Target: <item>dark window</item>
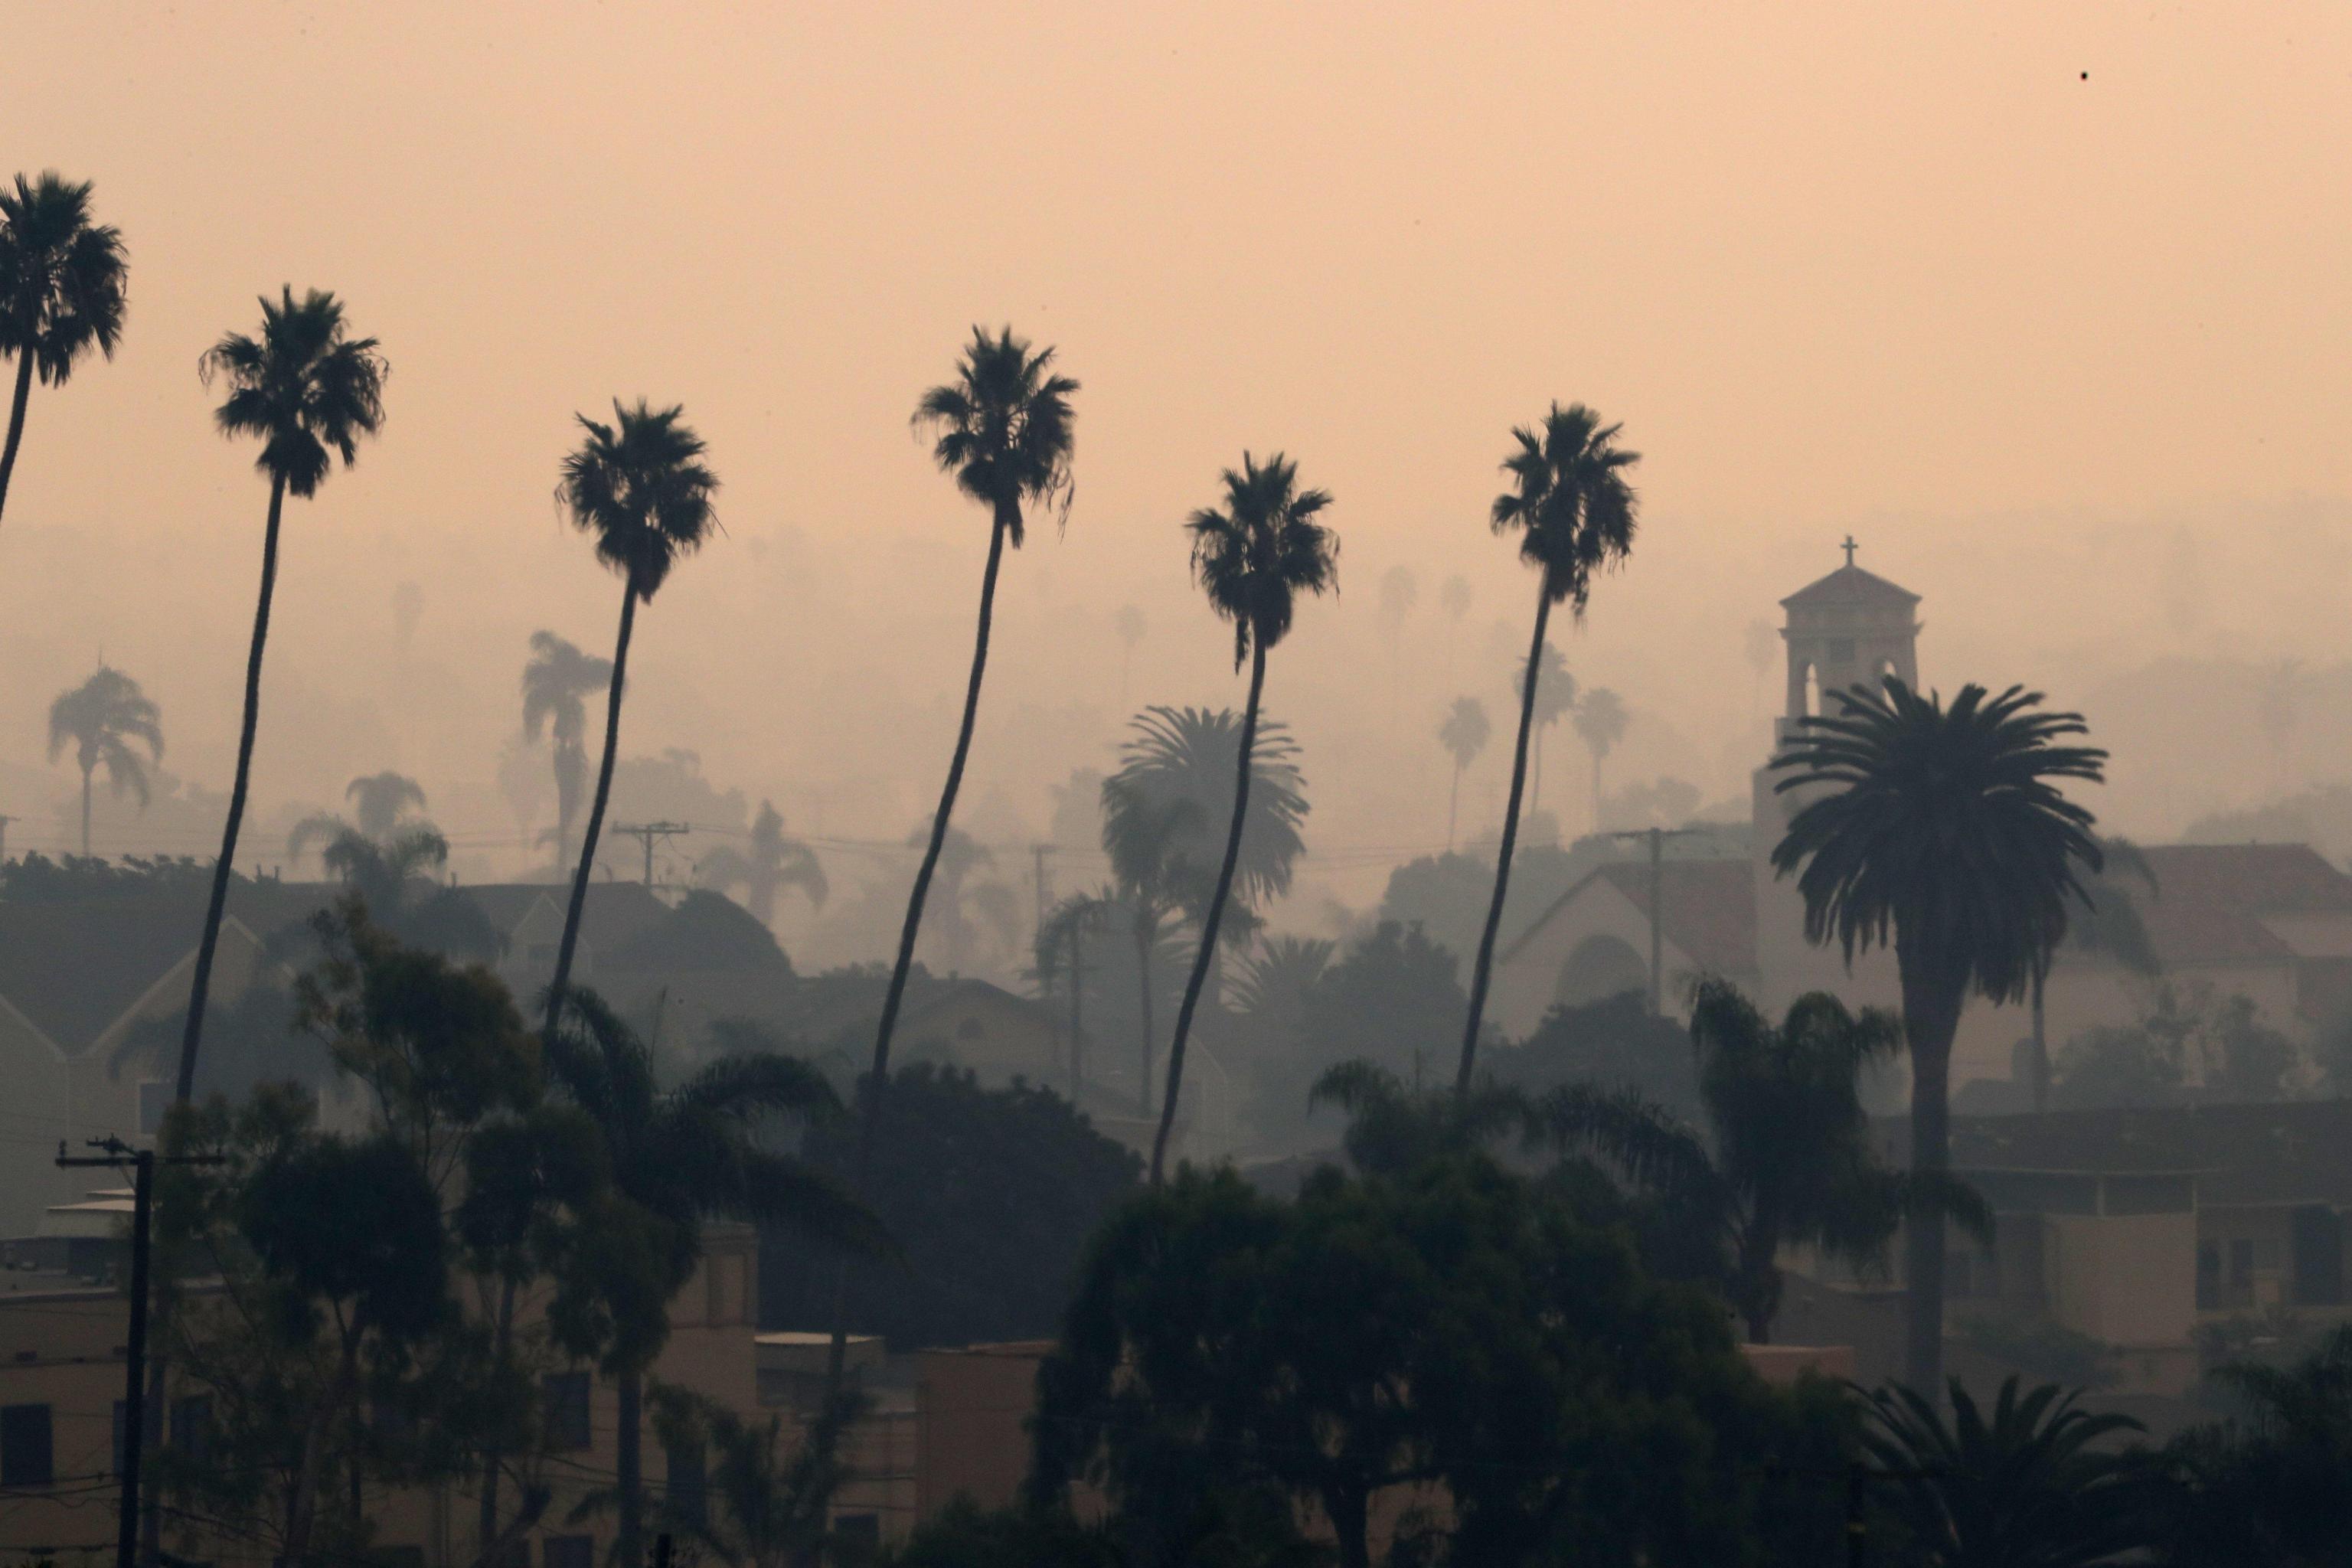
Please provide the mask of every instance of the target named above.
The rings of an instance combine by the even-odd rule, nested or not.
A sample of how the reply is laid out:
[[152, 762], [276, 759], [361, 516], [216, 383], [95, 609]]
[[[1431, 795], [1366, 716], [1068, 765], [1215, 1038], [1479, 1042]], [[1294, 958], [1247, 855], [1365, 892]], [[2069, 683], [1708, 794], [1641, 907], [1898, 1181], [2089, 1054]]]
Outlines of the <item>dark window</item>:
[[51, 1407], [47, 1404], [0, 1406], [0, 1486], [46, 1486], [53, 1480]]
[[2200, 1310], [2218, 1310], [2221, 1305], [2221, 1255], [2219, 1244], [2213, 1241], [2201, 1241], [2197, 1248], [2197, 1304]]
[[[556, 1450], [590, 1448], [593, 1440], [591, 1417], [591, 1377], [585, 1371], [548, 1374], [542, 1379], [542, 1395], [548, 1444]], [[551, 1550], [558, 1538], [549, 1538]]]
[[2340, 1218], [2331, 1208], [2308, 1206], [2294, 1210], [2291, 1222], [2294, 1300], [2300, 1305], [2338, 1305], [2344, 1300], [2343, 1226]]
[[171, 1442], [181, 1457], [189, 1463], [203, 1464], [209, 1457], [212, 1420], [211, 1401], [208, 1395], [191, 1395], [173, 1402], [170, 1431]]
[[543, 1568], [594, 1568], [594, 1542], [593, 1537], [586, 1535], [549, 1535], [543, 1541]]
[[667, 1450], [667, 1493], [670, 1512], [680, 1521], [698, 1527], [708, 1523], [706, 1461], [702, 1443], [696, 1441], [669, 1446]]

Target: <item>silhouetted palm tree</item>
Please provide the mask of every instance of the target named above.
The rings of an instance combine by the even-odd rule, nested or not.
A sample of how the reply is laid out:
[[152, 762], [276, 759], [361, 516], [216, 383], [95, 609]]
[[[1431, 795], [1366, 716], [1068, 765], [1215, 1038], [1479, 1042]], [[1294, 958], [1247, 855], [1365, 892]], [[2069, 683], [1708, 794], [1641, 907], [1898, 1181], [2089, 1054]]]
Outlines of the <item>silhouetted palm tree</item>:
[[1127, 910], [1138, 973], [1139, 1017], [1138, 1115], [1149, 1119], [1152, 1109], [1156, 1048], [1152, 975], [1170, 915], [1183, 903], [1187, 885], [1194, 879], [1182, 847], [1205, 818], [1198, 803], [1185, 795], [1158, 795], [1116, 776], [1102, 784], [1102, 843], [1110, 861], [1120, 900]]
[[[1858, 687], [1836, 694], [1839, 714], [1806, 718], [1773, 764], [1783, 773], [1775, 790], [1818, 792], [1795, 813], [1771, 859], [1778, 874], [1799, 874], [1810, 942], [1840, 941], [1848, 960], [1874, 944], [1892, 944], [1900, 977], [1905, 1036], [1911, 1057], [1913, 1171], [1933, 1179], [1948, 1170], [1948, 1080], [1951, 1047], [1965, 1000], [1972, 989], [1997, 1002], [2019, 1000], [2063, 924], [2065, 901], [2083, 896], [2078, 872], [2103, 865], [2090, 812], [2061, 793], [2060, 781], [2103, 782], [2104, 750], [2059, 742], [2087, 731], [2079, 715], [2042, 710], [2040, 695], [2013, 687], [1994, 698], [1975, 684], [1964, 687], [1948, 710], [1889, 676], [1879, 692]], [[1928, 1214], [1908, 1227], [1906, 1248], [1909, 1309], [1907, 1368], [1913, 1389], [1941, 1387], [1944, 1245], [1941, 1215]]]
[[1969, 1190], [1948, 1184], [1928, 1186], [1879, 1163], [1857, 1087], [1861, 1073], [1901, 1049], [1900, 1026], [1893, 1015], [1871, 1009], [1854, 1016], [1834, 996], [1820, 992], [1800, 997], [1777, 1028], [1729, 983], [1709, 979], [1695, 989], [1691, 1024], [1709, 1134], [1704, 1140], [1665, 1110], [1632, 1091], [1612, 1092], [1587, 1082], [1557, 1089], [1541, 1106], [1546, 1131], [1558, 1147], [1596, 1149], [1662, 1200], [1676, 1226], [1710, 1235], [1723, 1258], [1725, 1292], [1756, 1343], [1767, 1342], [1782, 1291], [1779, 1258], [1785, 1247], [1803, 1246], [1856, 1264], [1875, 1261], [1907, 1212], [1935, 1205], [1989, 1238], [1992, 1217]]
[[[352, 779], [346, 787], [346, 799], [353, 805], [355, 820], [350, 821], [331, 814], [317, 814], [301, 819], [289, 832], [287, 847], [289, 859], [298, 863], [313, 844], [331, 846], [349, 837], [382, 848], [390, 846], [397, 829], [409, 821], [408, 810], [427, 805], [425, 794], [416, 781], [396, 772], [387, 771]], [[425, 825], [436, 841], [442, 836]], [[446, 841], [441, 858], [446, 860]]]
[[331, 293], [310, 289], [299, 302], [287, 287], [277, 303], [263, 297], [261, 333], [225, 335], [200, 361], [200, 375], [207, 386], [216, 376], [227, 382], [228, 393], [215, 416], [224, 436], [254, 436], [264, 443], [256, 466], [270, 481], [260, 583], [247, 668], [242, 721], [233, 787], [195, 963], [174, 1097], [184, 1104], [191, 1095], [215, 951], [247, 795], [257, 722], [262, 667], [275, 585], [284, 499], [312, 497], [340, 456], [346, 468], [355, 462], [359, 440], [378, 431], [383, 417], [382, 393], [387, 368], [374, 340], [350, 337], [342, 303]]
[[1329, 1103], [1348, 1113], [1349, 1123], [1341, 1143], [1350, 1161], [1367, 1175], [1399, 1175], [1437, 1156], [1467, 1149], [1485, 1148], [1529, 1135], [1538, 1123], [1536, 1112], [1522, 1090], [1485, 1079], [1467, 1095], [1406, 1083], [1387, 1069], [1365, 1059], [1340, 1062], [1324, 1072], [1309, 1091], [1309, 1109]]
[[92, 775], [103, 764], [114, 797], [134, 793], [143, 812], [151, 797], [145, 764], [130, 744], [134, 741], [145, 743], [150, 762], [160, 763], [164, 745], [157, 705], [146, 697], [135, 679], [103, 664], [79, 686], [62, 693], [53, 701], [48, 719], [48, 759], [53, 764], [71, 744], [81, 776], [80, 814], [81, 854], [91, 855]]
[[1438, 740], [1454, 763], [1449, 795], [1447, 850], [1451, 853], [1455, 840], [1459, 785], [1464, 772], [1478, 757], [1490, 738], [1491, 727], [1484, 706], [1475, 698], [1465, 696], [1454, 701], [1437, 732]]
[[558, 820], [555, 831], [554, 859], [559, 868], [566, 861], [587, 771], [584, 744], [586, 717], [585, 698], [593, 691], [611, 689], [612, 661], [590, 655], [551, 630], [541, 629], [530, 637], [531, 656], [521, 675], [524, 735], [535, 743], [543, 732], [551, 731], [553, 770], [557, 793]]
[[1593, 688], [1585, 692], [1578, 703], [1572, 723], [1591, 754], [1593, 816], [1595, 832], [1602, 828], [1603, 766], [1607, 757], [1622, 739], [1629, 724], [1629, 717], [1621, 698], [1608, 688]]
[[117, 228], [90, 223], [90, 184], [67, 181], [47, 170], [36, 181], [16, 175], [13, 191], [0, 191], [0, 354], [16, 356], [15, 389], [4, 447], [0, 446], [0, 512], [4, 510], [19, 448], [32, 381], [37, 373], [45, 385], [64, 385], [77, 363], [94, 347], [110, 360], [117, 346], [126, 309], [127, 254]]
[[746, 889], [750, 912], [764, 925], [772, 923], [779, 894], [787, 888], [799, 887], [819, 910], [829, 896], [829, 884], [815, 854], [804, 842], [785, 836], [783, 817], [763, 798], [744, 848], [723, 846], [706, 856], [697, 869], [697, 884], [720, 891], [740, 886]]
[[1237, 751], [1232, 810], [1220, 868], [1201, 923], [1199, 945], [1177, 1016], [1150, 1175], [1154, 1187], [1162, 1180], [1166, 1150], [1179, 1100], [1187, 1039], [1214, 950], [1223, 912], [1237, 875], [1249, 812], [1254, 755], [1268, 653], [1290, 630], [1297, 595], [1336, 590], [1338, 543], [1336, 533], [1317, 520], [1332, 500], [1328, 491], [1297, 487], [1296, 466], [1276, 452], [1262, 468], [1245, 452], [1242, 468], [1223, 472], [1224, 507], [1196, 510], [1186, 524], [1193, 538], [1192, 570], [1216, 614], [1234, 622], [1236, 668], [1248, 660], [1251, 673]]
[[[698, 549], [717, 525], [711, 501], [719, 481], [704, 460], [705, 443], [682, 419], [682, 406], [654, 409], [642, 398], [632, 408], [614, 400], [615, 422], [609, 426], [576, 416], [585, 435], [580, 447], [565, 458], [556, 495], [575, 525], [593, 537], [597, 557], [624, 577], [624, 598], [611, 667], [602, 759], [547, 999], [546, 1027], [551, 1033], [562, 1013], [617, 753], [618, 727], [636, 605], [653, 599], [677, 561]], [[526, 722], [531, 710], [526, 672]]]
[[[1121, 789], [1102, 794], [1107, 836], [1111, 815], [1184, 800], [1195, 810], [1169, 822], [1168, 862], [1174, 869], [1169, 890], [1196, 925], [1203, 916], [1213, 888], [1213, 825], [1228, 818], [1234, 806], [1234, 782], [1239, 763], [1244, 717], [1233, 710], [1154, 706], [1133, 718], [1115, 780]], [[1301, 827], [1309, 809], [1297, 761], [1298, 747], [1280, 721], [1260, 717], [1250, 755], [1250, 792], [1234, 884], [1238, 903], [1251, 910], [1288, 891], [1296, 861], [1305, 849]]]
[[1520, 557], [1539, 570], [1538, 597], [1525, 679], [1520, 681], [1520, 716], [1493, 894], [1475, 957], [1456, 1083], [1457, 1092], [1468, 1094], [1519, 821], [1537, 698], [1542, 682], [1538, 675], [1552, 605], [1565, 602], [1580, 616], [1595, 574], [1628, 555], [1636, 525], [1636, 500], [1623, 473], [1639, 457], [1616, 446], [1619, 426], [1604, 424], [1584, 405], [1553, 405], [1542, 425], [1514, 429], [1517, 448], [1501, 465], [1516, 486], [1495, 500], [1490, 512], [1495, 531], [1521, 531]]
[[[1539, 810], [1549, 731], [1559, 721], [1575, 710], [1579, 688], [1557, 646], [1546, 640], [1534, 664], [1538, 676], [1533, 709], [1533, 738], [1528, 806], [1530, 815]], [[1528, 667], [1515, 668], [1512, 678], [1513, 693], [1525, 701]]]

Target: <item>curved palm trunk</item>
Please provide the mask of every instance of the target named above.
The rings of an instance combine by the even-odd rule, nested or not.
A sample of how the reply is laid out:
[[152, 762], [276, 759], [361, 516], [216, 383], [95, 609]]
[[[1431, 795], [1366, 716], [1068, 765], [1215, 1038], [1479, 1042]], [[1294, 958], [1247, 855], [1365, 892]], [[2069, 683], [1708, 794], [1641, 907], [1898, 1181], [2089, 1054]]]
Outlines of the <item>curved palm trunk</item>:
[[1139, 1116], [1148, 1120], [1152, 1114], [1155, 1039], [1151, 975], [1151, 960], [1157, 945], [1156, 918], [1147, 916], [1139, 908], [1133, 929], [1139, 971], [1139, 1019], [1140, 1028]]
[[277, 572], [285, 483], [281, 475], [273, 477], [268, 514], [262, 573], [249, 650], [238, 754], [220, 853], [217, 858], [193, 976], [175, 1085], [175, 1102], [185, 1105], [191, 1099], [211, 978], [242, 819], [247, 801], [251, 763], [257, 732], [261, 674]]
[[643, 1373], [632, 1368], [618, 1376], [618, 1426], [615, 1455], [615, 1479], [618, 1497], [615, 1557], [619, 1568], [639, 1568], [643, 1561], [643, 1494], [641, 1427]]
[[[1911, 1121], [1913, 1173], [1941, 1179], [1949, 1170], [1948, 1089], [1950, 1054], [1965, 994], [1965, 975], [1957, 981], [1924, 972], [1927, 966], [1905, 953], [1897, 942], [1905, 1028], [1913, 1070]], [[1942, 1400], [1946, 1217], [1942, 1207], [1929, 1205], [1906, 1215], [1906, 1378], [1913, 1390], [1932, 1403]]]
[[1265, 669], [1265, 649], [1262, 639], [1254, 637], [1252, 672], [1239, 746], [1234, 804], [1219, 873], [1201, 930], [1200, 943], [1181, 1002], [1171, 1043], [1167, 1084], [1155, 1138], [1150, 1174], [1150, 1185], [1157, 1188], [1163, 1180], [1165, 1155], [1179, 1102], [1186, 1046], [1195, 1011], [1213, 959], [1219, 927], [1235, 873], [1244, 827], [1251, 779], [1254, 745]]
[[618, 729], [625, 687], [625, 667], [632, 636], [637, 598], [633, 581], [625, 584], [608, 696], [608, 711], [600, 770], [584, 833], [555, 966], [547, 996], [543, 1032], [551, 1035], [557, 1026], [568, 988], [592, 871], [616, 761]]
[[[927, 896], [939, 862], [969, 755], [987, 658], [992, 618], [992, 605], [1006, 537], [1015, 516], [1011, 505], [997, 508], [983, 574], [974, 647], [962, 716], [938, 810], [914, 883], [878, 1026], [853, 1169], [853, 1193], [863, 1194], [867, 1186], [887, 1079], [891, 1043], [919, 931]], [[852, 1266], [845, 1257], [837, 1272], [825, 1393], [829, 1401], [838, 1396], [845, 1366], [848, 1286]]]
[[84, 767], [80, 803], [80, 841], [82, 857], [86, 859], [90, 857], [91, 849], [90, 827], [92, 803], [92, 768]]
[[1476, 1046], [1490, 983], [1493, 957], [1505, 903], [1527, 774], [1540, 657], [1545, 642], [1550, 603], [1549, 593], [1539, 584], [1538, 610], [1523, 690], [1511, 779], [1497, 862], [1495, 888], [1475, 959], [1456, 1082], [1456, 1095], [1465, 1099], [1472, 1085]]
[[17, 371], [10, 417], [4, 448], [0, 448], [0, 512], [4, 512], [8, 486], [17, 457], [26, 416], [34, 367], [33, 355], [21, 348], [17, 354]]

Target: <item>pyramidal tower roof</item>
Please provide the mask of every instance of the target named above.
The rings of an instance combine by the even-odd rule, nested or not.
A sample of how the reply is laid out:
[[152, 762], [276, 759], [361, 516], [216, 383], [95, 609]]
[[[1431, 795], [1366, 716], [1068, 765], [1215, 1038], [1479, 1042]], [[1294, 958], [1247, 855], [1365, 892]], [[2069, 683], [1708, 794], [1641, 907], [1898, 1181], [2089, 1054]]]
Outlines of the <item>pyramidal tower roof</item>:
[[1917, 605], [1922, 597], [1853, 563], [1853, 555], [1856, 547], [1850, 539], [1846, 542], [1847, 563], [1780, 601], [1783, 608], [1866, 605], [1900, 610]]

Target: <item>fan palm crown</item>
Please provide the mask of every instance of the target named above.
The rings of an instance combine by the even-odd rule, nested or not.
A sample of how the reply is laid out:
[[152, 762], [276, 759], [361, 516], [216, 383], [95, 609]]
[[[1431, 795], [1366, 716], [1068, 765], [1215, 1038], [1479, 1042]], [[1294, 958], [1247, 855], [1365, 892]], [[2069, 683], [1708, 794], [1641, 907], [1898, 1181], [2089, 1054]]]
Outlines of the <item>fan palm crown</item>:
[[63, 384], [92, 348], [110, 359], [119, 342], [126, 309], [127, 252], [118, 228], [91, 223], [91, 183], [67, 181], [52, 170], [32, 179], [18, 174], [11, 189], [0, 190], [0, 353], [25, 356], [43, 384]]
[[912, 423], [933, 433], [933, 458], [967, 496], [991, 508], [992, 521], [1006, 530], [1010, 544], [1018, 549], [1024, 540], [1024, 505], [1067, 502], [1072, 491], [1074, 415], [1070, 401], [1080, 384], [1054, 371], [1055, 348], [1034, 349], [1005, 327], [994, 337], [977, 326], [950, 381], [928, 390], [919, 400]]
[[310, 289], [299, 302], [287, 286], [275, 304], [263, 296], [260, 334], [226, 334], [200, 361], [200, 374], [207, 385], [217, 376], [228, 389], [214, 417], [223, 436], [255, 436], [264, 443], [256, 468], [297, 497], [312, 497], [340, 455], [346, 468], [355, 462], [359, 440], [379, 431], [383, 418], [383, 384], [389, 371], [373, 338], [350, 338], [343, 304], [332, 293]]
[[650, 602], [677, 562], [698, 549], [717, 527], [712, 500], [719, 482], [704, 459], [706, 443], [684, 422], [681, 405], [656, 409], [641, 397], [633, 407], [614, 399], [612, 425], [574, 416], [584, 435], [580, 446], [565, 457], [557, 498], [575, 525], [590, 535], [599, 560], [623, 575], [637, 598]]
[[1490, 736], [1491, 725], [1484, 705], [1473, 697], [1465, 696], [1457, 699], [1449, 708], [1438, 731], [1439, 742], [1451, 756], [1458, 768], [1466, 768], [1483, 751]]
[[1519, 530], [1521, 559], [1540, 569], [1545, 595], [1551, 603], [1568, 602], [1580, 616], [1588, 603], [1592, 576], [1629, 555], [1637, 522], [1637, 500], [1624, 473], [1640, 457], [1616, 445], [1621, 429], [1581, 404], [1554, 405], [1539, 426], [1516, 427], [1511, 435], [1517, 447], [1502, 464], [1514, 487], [1495, 498], [1490, 519], [1496, 533]]
[[[1155, 706], [1136, 716], [1122, 748], [1121, 765], [1102, 788], [1104, 847], [1120, 883], [1159, 893], [1197, 911], [1214, 870], [1213, 827], [1231, 816], [1244, 716], [1232, 710]], [[1304, 851], [1303, 824], [1311, 808], [1297, 763], [1298, 746], [1280, 721], [1260, 718], [1252, 742], [1249, 802], [1234, 877], [1241, 901], [1252, 905], [1287, 893], [1297, 860]]]
[[1215, 612], [1234, 625], [1236, 669], [1247, 660], [1254, 647], [1270, 651], [1290, 630], [1297, 595], [1337, 592], [1338, 534], [1315, 520], [1332, 503], [1328, 490], [1297, 487], [1296, 465], [1276, 452], [1262, 466], [1245, 451], [1242, 468], [1222, 472], [1225, 505], [1194, 510], [1186, 525], [1192, 537], [1192, 570]]
[[[95, 771], [103, 766], [112, 795], [133, 794], [143, 810], [151, 800], [147, 762], [161, 763], [164, 745], [159, 710], [133, 678], [103, 664], [80, 685], [60, 694], [52, 703], [48, 718], [47, 756], [54, 764], [70, 745], [82, 778], [82, 854], [90, 855], [90, 784]], [[144, 763], [132, 747], [133, 741], [144, 744], [149, 755]]]

